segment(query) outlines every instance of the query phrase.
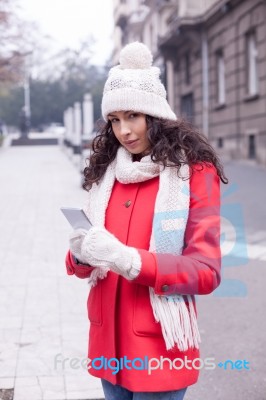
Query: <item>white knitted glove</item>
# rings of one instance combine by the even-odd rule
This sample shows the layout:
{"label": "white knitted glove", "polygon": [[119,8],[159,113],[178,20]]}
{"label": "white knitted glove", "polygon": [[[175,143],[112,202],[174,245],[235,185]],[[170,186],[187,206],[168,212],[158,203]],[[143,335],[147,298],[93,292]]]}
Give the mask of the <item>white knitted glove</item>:
{"label": "white knitted glove", "polygon": [[87,263],[83,260],[82,259],[81,250],[81,246],[85,237],[88,232],[87,230],[83,229],[80,228],[73,231],[70,235],[69,240],[69,244],[70,252],[77,258],[79,262],[86,264]]}
{"label": "white knitted glove", "polygon": [[138,252],[135,248],[129,247],[123,244],[113,235],[104,228],[98,227],[92,227],[88,232],[80,229],[74,231],[70,240],[70,250],[80,261],[95,267],[107,268],[123,276],[127,279],[131,280],[137,277],[141,268],[141,258]]}

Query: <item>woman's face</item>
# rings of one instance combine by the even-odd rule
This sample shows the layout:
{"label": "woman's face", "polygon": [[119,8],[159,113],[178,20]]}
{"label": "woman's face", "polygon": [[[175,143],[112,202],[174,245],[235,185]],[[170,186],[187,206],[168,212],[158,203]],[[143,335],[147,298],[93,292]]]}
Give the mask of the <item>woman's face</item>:
{"label": "woman's face", "polygon": [[117,112],[113,112],[108,115],[108,119],[111,123],[113,132],[117,139],[123,147],[127,149],[130,153],[134,154],[138,154],[142,153],[143,155],[148,154],[150,146],[147,134],[147,125],[146,118],[145,114],[135,112],[131,111],[121,111]]}

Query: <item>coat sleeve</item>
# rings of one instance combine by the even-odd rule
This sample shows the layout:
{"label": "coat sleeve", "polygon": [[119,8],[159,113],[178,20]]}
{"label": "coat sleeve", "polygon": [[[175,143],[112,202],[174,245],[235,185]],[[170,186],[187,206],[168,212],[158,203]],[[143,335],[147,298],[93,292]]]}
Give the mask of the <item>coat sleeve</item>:
{"label": "coat sleeve", "polygon": [[76,264],[72,255],[70,251],[68,251],[65,259],[65,263],[68,276],[69,275],[76,275],[77,277],[82,279],[87,278],[89,277],[93,269],[94,268],[87,265],[80,264]]}
{"label": "coat sleeve", "polygon": [[209,294],[219,285],[220,281],[221,256],[220,247],[220,181],[214,166],[209,164],[202,166],[196,166],[190,180],[190,206],[184,241],[184,246],[182,254],[177,256],[170,254],[156,254],[142,249],[138,249],[142,260],[142,266],[140,274],[133,282],[153,287],[157,295],[186,294]]}

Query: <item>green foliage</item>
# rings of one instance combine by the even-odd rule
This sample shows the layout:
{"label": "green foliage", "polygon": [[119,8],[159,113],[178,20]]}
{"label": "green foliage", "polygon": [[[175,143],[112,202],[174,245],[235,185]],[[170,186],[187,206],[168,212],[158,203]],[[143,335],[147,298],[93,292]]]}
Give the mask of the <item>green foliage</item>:
{"label": "green foliage", "polygon": [[12,87],[9,89],[5,88],[0,94],[0,117],[7,125],[18,126],[19,122],[19,113],[23,105],[24,101],[24,97],[23,88],[19,87]]}

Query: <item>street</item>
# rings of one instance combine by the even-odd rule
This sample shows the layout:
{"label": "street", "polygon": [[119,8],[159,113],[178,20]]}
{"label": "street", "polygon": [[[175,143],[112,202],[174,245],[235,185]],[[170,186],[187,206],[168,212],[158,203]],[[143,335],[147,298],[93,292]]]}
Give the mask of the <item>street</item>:
{"label": "street", "polygon": [[[86,358],[88,329],[86,303],[88,286],[86,281],[67,276],[65,270],[64,259],[68,246],[68,236],[71,229],[58,208],[62,206],[83,206],[87,193],[80,188],[80,174],[66,150],[60,146],[25,146],[0,148],[0,185],[1,189],[0,204],[1,226],[0,257],[0,389],[15,388],[13,400],[79,400],[103,398],[100,381],[90,376],[84,368],[71,368],[68,362],[62,363],[57,360],[76,357],[82,359]],[[224,208],[222,212],[224,228],[222,244],[226,255],[223,266],[223,283],[214,294],[197,298],[199,323],[202,340],[201,351],[201,361],[210,358],[215,362],[215,369],[202,369],[199,382],[188,390],[185,400],[266,400],[266,379],[264,363],[265,329],[265,316],[266,302],[264,292],[264,284],[266,276],[266,197],[265,182],[266,168],[242,161],[227,161],[224,167],[230,183],[222,187]]]}
{"label": "street", "polygon": [[[232,161],[225,164],[225,172],[230,181],[228,185],[222,185],[223,204],[235,205],[242,209],[243,221],[237,221],[244,229],[238,232],[241,240],[247,247],[247,259],[238,265],[237,258],[232,257],[232,262],[227,262],[223,269],[223,282],[220,288],[212,295],[198,297],[198,304],[199,324],[202,338],[201,359],[214,358],[216,363],[216,369],[212,370],[202,369],[199,382],[188,390],[186,400],[214,400],[218,399],[243,400],[266,400],[266,379],[264,361],[265,335],[266,327],[265,312],[266,302],[264,292],[264,284],[266,277],[266,213],[265,204],[266,200],[265,179],[266,171],[265,167],[256,166],[245,161]],[[244,368],[243,360],[247,360],[249,369]],[[225,364],[228,359],[234,362],[241,360],[242,364],[229,362]],[[217,367],[218,363],[223,363],[222,367]],[[225,289],[220,290],[223,284]],[[233,217],[229,212],[229,217]]]}

